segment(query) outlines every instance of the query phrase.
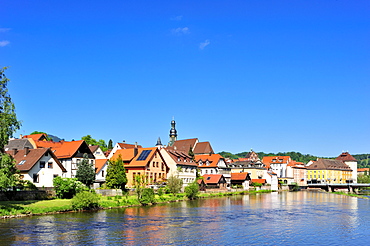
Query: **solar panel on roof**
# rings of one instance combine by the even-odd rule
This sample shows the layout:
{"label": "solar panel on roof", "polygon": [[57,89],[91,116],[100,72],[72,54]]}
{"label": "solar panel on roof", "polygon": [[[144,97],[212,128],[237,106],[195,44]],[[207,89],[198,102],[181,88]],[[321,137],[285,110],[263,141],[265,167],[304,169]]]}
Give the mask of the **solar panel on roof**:
{"label": "solar panel on roof", "polygon": [[146,160],[146,159],[151,152],[151,150],[143,150],[137,160],[139,161]]}

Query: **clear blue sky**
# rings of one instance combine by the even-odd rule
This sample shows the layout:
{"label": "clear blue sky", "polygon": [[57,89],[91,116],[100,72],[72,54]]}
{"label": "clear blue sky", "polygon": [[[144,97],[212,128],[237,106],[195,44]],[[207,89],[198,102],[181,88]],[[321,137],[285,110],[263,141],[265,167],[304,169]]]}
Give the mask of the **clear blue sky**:
{"label": "clear blue sky", "polygon": [[176,120],[179,139],[198,137],[200,141],[210,141],[216,153],[223,150],[236,153],[252,149],[265,152],[294,151],[321,156],[337,156],[344,150],[353,154],[370,152],[370,96],[370,1],[366,0],[313,0],[183,1],[31,1],[3,0],[0,7],[0,66],[10,66],[5,75],[10,79],[9,90],[15,104],[18,117],[24,124],[16,134],[28,134],[36,129],[70,140],[90,134],[93,138],[116,141],[137,142],[145,147],[154,146],[158,137],[167,144],[172,116]]}

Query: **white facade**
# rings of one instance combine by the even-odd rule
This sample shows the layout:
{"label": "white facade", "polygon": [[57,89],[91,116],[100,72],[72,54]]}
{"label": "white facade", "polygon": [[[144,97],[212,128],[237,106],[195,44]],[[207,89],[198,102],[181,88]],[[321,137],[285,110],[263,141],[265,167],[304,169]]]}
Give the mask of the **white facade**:
{"label": "white facade", "polygon": [[353,183],[357,183],[357,178],[358,174],[357,171],[358,167],[357,165],[357,161],[344,161],[345,164],[349,166],[352,170],[352,177]]}
{"label": "white facade", "polygon": [[36,187],[53,187],[53,179],[58,176],[62,177],[66,177],[66,175],[65,174],[57,163],[54,158],[53,158],[49,155],[45,156],[45,154],[40,160],[36,162],[36,163],[27,173],[21,172],[21,175],[23,175],[23,180],[28,180],[35,184]]}
{"label": "white facade", "polygon": [[97,159],[107,159],[107,158],[104,154],[104,153],[99,146],[93,153],[93,154],[96,160]]}
{"label": "white facade", "polygon": [[115,145],[109,154],[107,158],[106,156],[107,159],[111,159],[116,151],[119,149],[121,149],[120,145],[117,143]]}
{"label": "white facade", "polygon": [[[78,169],[78,165],[82,160],[84,158],[80,157],[75,157],[73,158],[59,159],[63,166],[67,171],[66,176],[64,177],[71,178],[75,178],[77,169]],[[95,160],[93,159],[88,159],[89,163],[91,163],[94,167],[95,165]]]}
{"label": "white facade", "polygon": [[189,165],[184,164],[180,164],[173,159],[167,151],[163,148],[162,149],[161,147],[160,152],[165,162],[169,168],[168,176],[166,177],[175,176],[183,180],[183,187],[187,186],[188,184],[193,182],[197,180],[196,179],[197,168],[195,165],[195,162],[192,162],[192,166],[189,162]]}

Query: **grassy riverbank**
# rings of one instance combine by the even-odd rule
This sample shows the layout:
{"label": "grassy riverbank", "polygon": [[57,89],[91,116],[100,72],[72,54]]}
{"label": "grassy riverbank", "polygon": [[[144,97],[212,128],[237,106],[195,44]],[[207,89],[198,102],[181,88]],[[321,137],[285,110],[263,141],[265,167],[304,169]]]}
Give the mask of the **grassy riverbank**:
{"label": "grassy riverbank", "polygon": [[[54,199],[52,200],[46,200],[38,201],[34,200],[26,201],[0,201],[0,218],[5,218],[19,216],[35,215],[53,213],[71,211],[73,211],[72,204],[72,199]],[[134,206],[138,206],[142,205],[138,201],[136,195],[130,196],[118,196],[112,197],[100,196],[99,207],[103,209],[123,207]],[[258,191],[246,191],[230,192],[208,193],[199,193],[199,199],[206,198],[247,194],[266,193],[270,193],[270,190],[262,190]],[[156,195],[155,197],[156,203],[174,202],[179,201],[188,200],[183,192],[175,195],[169,194],[163,194],[162,196]]]}
{"label": "grassy riverbank", "polygon": [[340,195],[344,195],[354,197],[365,199],[369,199],[368,197],[361,195],[356,194],[354,193],[338,192],[331,192],[331,193]]}

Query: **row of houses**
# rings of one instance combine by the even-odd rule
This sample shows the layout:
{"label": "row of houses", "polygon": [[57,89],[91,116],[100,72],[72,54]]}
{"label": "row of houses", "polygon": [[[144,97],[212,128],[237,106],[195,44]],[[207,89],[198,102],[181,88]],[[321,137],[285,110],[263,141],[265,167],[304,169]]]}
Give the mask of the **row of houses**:
{"label": "row of houses", "polygon": [[38,187],[53,187],[53,178],[58,176],[71,178],[75,177],[78,165],[86,155],[91,164],[95,166],[96,176],[94,188],[104,185],[108,166],[110,161],[114,161],[120,158],[124,164],[128,181],[127,188],[132,187],[135,175],[144,175],[149,186],[164,184],[170,175],[182,179],[184,187],[197,180],[200,185],[209,189],[229,189],[233,187],[248,189],[250,184],[257,183],[269,186],[273,190],[278,190],[278,183],[289,184],[295,183],[303,187],[309,183],[357,183],[357,161],[347,152],[343,153],[334,160],[328,159],[319,159],[306,164],[292,160],[289,156],[273,156],[263,157],[262,161],[252,149],[244,158],[232,160],[223,158],[220,154],[215,154],[210,142],[200,142],[197,138],[178,140],[174,121],[171,122],[170,139],[168,145],[162,145],[160,138],[154,147],[144,148],[139,144],[116,143],[113,149],[104,153],[99,146],[89,146],[84,140],[52,142],[48,140],[46,134],[38,134],[23,136],[19,139],[11,139],[5,149],[16,161],[16,166],[20,173],[22,179],[31,181]]}

